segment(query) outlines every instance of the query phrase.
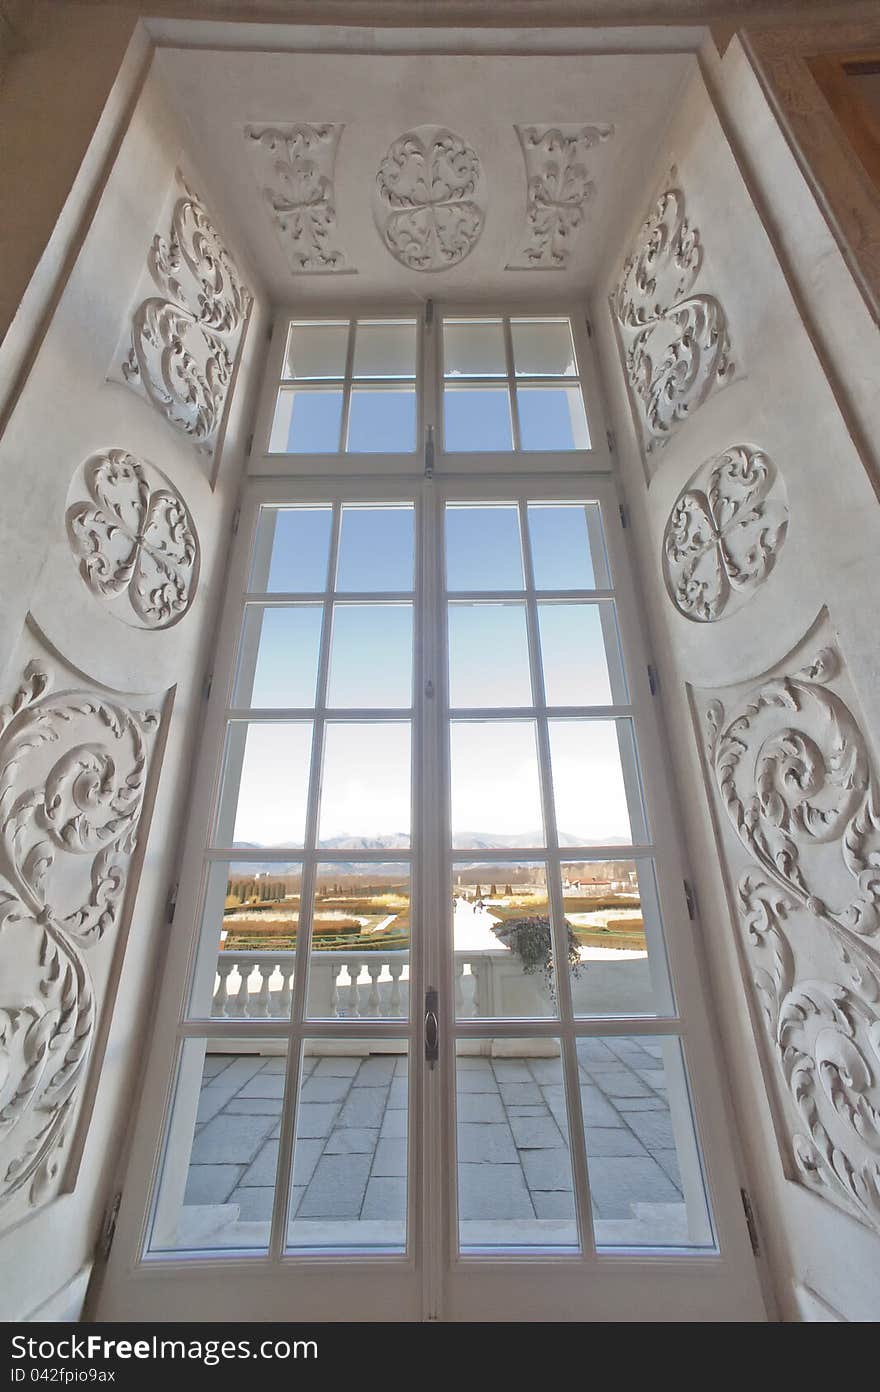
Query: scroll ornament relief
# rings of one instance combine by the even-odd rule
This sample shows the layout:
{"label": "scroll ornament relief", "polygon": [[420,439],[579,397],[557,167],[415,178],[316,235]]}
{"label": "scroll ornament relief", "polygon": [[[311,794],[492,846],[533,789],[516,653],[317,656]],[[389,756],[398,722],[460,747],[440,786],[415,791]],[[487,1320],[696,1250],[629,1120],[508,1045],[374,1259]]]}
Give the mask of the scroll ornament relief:
{"label": "scroll ornament relief", "polygon": [[880,804],[867,746],[852,711],[831,685],[845,670],[838,649],[828,645],[806,666],[788,675],[770,677],[730,715],[717,700],[706,710],[711,733],[709,751],[723,805],[750,862],[737,887],[738,906],[779,1090],[785,1102],[790,1160],[795,1178],[880,1232]]}
{"label": "scroll ornament relief", "polygon": [[129,865],[134,851],[150,757],[160,719],[159,711],[133,709],[121,701],[85,689],[51,693],[52,679],[45,663],[30,662],[12,702],[0,712],[0,1204],[22,1193],[27,1207],[40,1205],[62,1180],[60,1150],[67,1141],[86,1077],[100,1004],[87,959],[106,942],[112,954],[120,924]]}
{"label": "scroll ornament relief", "polygon": [[374,213],[380,236],[391,255],[409,269],[429,271],[446,270],[464,259],[474,248],[483,230],[486,206],[486,187],[478,155],[461,137],[444,128],[421,125],[395,140],[380,164],[376,179]]}
{"label": "scroll ornament relief", "polygon": [[110,602],[123,599],[125,611],[115,604],[114,610],[125,622],[148,629],[168,628],[188,611],[197,587],[200,549],[192,519],[178,490],[158,469],[118,448],[92,455],[83,466],[82,479],[90,501],[79,501],[68,508],[66,519],[69,541],[83,579],[95,597]]}
{"label": "scroll ornament relief", "polygon": [[520,252],[507,269],[563,269],[568,265],[575,238],[584,221],[586,204],[594,194],[595,186],[588,169],[589,153],[613,134],[613,125],[573,126],[515,126],[524,156],[527,186],[526,226]]}
{"label": "scroll ornament relief", "polygon": [[703,464],[676,499],[664,532],[662,564],[667,591],[675,607],[687,618],[699,622],[712,622],[740,607],[773,569],[785,540],[789,516],[783,485],[771,460],[763,451],[736,444]]}
{"label": "scroll ornament relief", "polygon": [[199,199],[183,184],[184,193],[175,202],[168,239],[156,234],[147,258],[148,275],[160,294],[147,296],[136,308],[132,319],[130,346],[121,368],[123,380],[141,391],[175,428],[192,437],[208,453],[214,452],[243,330],[253,299]]}
{"label": "scroll ornament relief", "polygon": [[648,453],[664,442],[719,384],[724,383],[733,373],[726,316],[718,300],[709,294],[691,293],[703,260],[698,230],[691,227],[684,213],[684,195],[673,187],[661,196],[643,225],[634,250],[626,262],[620,284],[612,298],[612,307],[623,337],[625,363],[629,386],[638,405]]}
{"label": "scroll ornament relief", "polygon": [[337,149],[344,126],[340,124],[298,124],[263,127],[246,126],[245,135],[261,190],[292,271],[297,272],[336,272],[353,270],[339,244],[334,189],[334,172]]}

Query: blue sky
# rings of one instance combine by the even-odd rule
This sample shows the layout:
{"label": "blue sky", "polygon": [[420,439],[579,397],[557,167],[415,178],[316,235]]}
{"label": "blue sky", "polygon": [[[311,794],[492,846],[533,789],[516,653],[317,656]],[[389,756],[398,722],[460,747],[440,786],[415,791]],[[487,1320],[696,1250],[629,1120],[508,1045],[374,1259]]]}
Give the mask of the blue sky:
{"label": "blue sky", "polygon": [[[348,834],[368,836],[409,832],[410,732],[407,720],[382,723],[330,722],[326,737],[319,838]],[[469,831],[512,835],[535,832],[542,826],[535,724],[526,720],[453,722],[452,738],[453,834]],[[413,611],[411,601],[334,605],[327,704],[331,709],[409,708],[412,693]],[[465,603],[452,598],[448,609],[451,704],[463,708],[528,707],[531,701],[525,602]],[[234,839],[261,844],[302,844],[311,743],[311,721],[250,726],[247,736]],[[615,726],[609,721],[551,722],[551,759],[559,829],[591,841],[630,835]],[[314,703],[322,619],[321,603],[249,609],[247,649],[254,653],[252,705],[267,708],[308,708]],[[538,616],[547,697],[551,705],[580,706],[609,704],[611,692],[598,604],[585,602],[540,602]],[[347,505],[342,511],[337,586],[344,591],[406,593],[414,582],[413,508]],[[452,506],[447,509],[446,548],[450,591],[524,588],[518,512],[511,506]],[[328,572],[331,509],[318,506],[277,510],[268,590],[323,594]],[[583,505],[530,505],[528,515],[536,578],[541,589],[587,588],[594,581]],[[248,672],[240,672],[237,701],[248,705]]]}

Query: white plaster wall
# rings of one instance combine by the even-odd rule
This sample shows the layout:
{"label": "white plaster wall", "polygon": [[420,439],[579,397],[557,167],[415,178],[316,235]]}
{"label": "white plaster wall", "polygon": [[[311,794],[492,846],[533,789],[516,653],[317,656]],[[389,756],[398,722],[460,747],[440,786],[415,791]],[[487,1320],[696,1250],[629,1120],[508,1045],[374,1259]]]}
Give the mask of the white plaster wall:
{"label": "white plaster wall", "polygon": [[[783,1319],[809,1318],[796,1292],[798,1283],[848,1319],[880,1318],[880,1241],[868,1228],[784,1177],[736,949],[735,927],[722,878],[686,687],[714,688],[759,675],[790,653],[826,604],[860,701],[866,734],[876,756],[880,740],[880,654],[876,638],[877,558],[880,541],[880,510],[872,483],[700,77],[694,78],[669,131],[640,215],[621,231],[619,247],[595,290],[593,317],[617,440],[620,473],[631,511],[673,762],[678,779],[726,1069],[745,1153],[747,1178]],[[691,225],[698,228],[705,253],[699,288],[718,297],[727,313],[736,372],[730,385],[714,393],[658,453],[651,483],[647,486],[608,305],[622,261],[673,163]],[[734,443],[765,449],[785,478],[791,515],[787,540],[772,575],[739,611],[714,623],[693,623],[677,612],[665,592],[660,562],[662,537],[672,504],[698,465]],[[771,164],[763,169],[763,190],[789,245],[796,248],[804,291],[820,297],[819,321],[835,324],[823,352],[837,354],[839,369],[858,379],[859,410],[870,411],[878,393],[876,329],[873,356],[867,355],[868,331],[860,321],[847,349],[852,299],[828,294],[846,272],[839,255],[809,225],[800,235],[793,229],[807,191],[784,142],[769,139],[765,105],[741,100],[736,114],[752,147],[762,146]],[[743,94],[742,53],[735,48],[714,79],[731,82],[731,108]],[[798,200],[786,203],[798,178]]]}
{"label": "white plaster wall", "polygon": [[[0,1234],[0,1267],[8,1274],[0,1289],[0,1317],[11,1321],[45,1309],[63,1311],[59,1318],[76,1317],[65,1287],[81,1299],[104,1209],[120,1171],[120,1148],[136,1099],[139,1059],[166,932],[165,902],[173,876],[188,769],[202,705],[202,686],[222,586],[232,517],[237,498],[257,376],[261,370],[268,318],[260,283],[225,233],[221,207],[192,160],[187,136],[172,116],[159,80],[151,73],[147,78],[80,253],[64,286],[52,322],[0,444],[0,592],[3,596],[0,640],[0,700],[8,701],[19,680],[25,618],[29,612],[58,652],[93,679],[126,693],[173,689],[173,707],[146,851],[99,1083],[75,1189]],[[154,232],[168,233],[159,220],[178,164],[212,215],[256,301],[246,337],[215,488],[210,488],[210,463],[144,399],[105,378]],[[171,629],[151,633],[123,624],[85,587],[68,548],[63,521],[71,477],[88,455],[106,446],[122,448],[157,465],[171,480],[187,502],[201,543],[201,573],[196,597],[186,616]]]}

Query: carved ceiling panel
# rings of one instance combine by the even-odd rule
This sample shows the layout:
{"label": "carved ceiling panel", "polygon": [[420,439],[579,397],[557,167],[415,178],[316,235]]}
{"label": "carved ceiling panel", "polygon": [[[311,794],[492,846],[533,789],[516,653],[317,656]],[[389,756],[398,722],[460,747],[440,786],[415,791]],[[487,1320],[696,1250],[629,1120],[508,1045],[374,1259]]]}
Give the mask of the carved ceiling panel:
{"label": "carved ceiling panel", "polygon": [[665,442],[717,387],[726,383],[734,373],[726,314],[717,297],[694,288],[701,271],[703,256],[699,231],[687,221],[683,191],[673,187],[663,192],[641,228],[611,303],[622,344],[628,385],[647,454]]}
{"label": "carved ceiling panel", "polygon": [[595,183],[590,172],[591,152],[613,134],[613,126],[604,125],[519,125],[515,127],[523,153],[526,177],[526,208],[525,229],[518,252],[508,265],[508,269],[565,269],[569,264],[574,241],[584,221],[586,205],[595,193]]}
{"label": "carved ceiling panel", "polygon": [[29,632],[27,646],[39,655],[23,659],[18,684],[7,691],[8,703],[0,708],[0,1221],[5,1227],[75,1182],[74,1129],[86,1122],[81,1110],[90,1069],[97,1065],[104,1015],[110,1009],[115,960],[123,948],[148,795],[163,717],[164,696],[136,698],[91,686]]}
{"label": "carved ceiling panel", "polygon": [[483,231],[487,202],[486,182],[478,155],[465,139],[441,126],[420,126],[403,134],[391,144],[377,171],[374,194],[374,217],[382,242],[393,257],[409,269],[428,272],[446,270],[463,260],[474,249]]}
{"label": "carved ceiling panel", "polygon": [[189,610],[198,584],[200,549],[195,527],[182,496],[168,478],[152,465],[116,448],[92,455],[75,474],[70,494],[77,499],[67,508],[66,521],[69,543],[86,586],[121,620],[136,627],[159,629],[173,625]]}
{"label": "carved ceiling panel", "polygon": [[789,517],[783,482],[770,458],[763,451],[739,444],[708,460],[698,469],[676,499],[665,530],[662,552],[662,568],[667,591],[675,607],[687,618],[699,622],[711,622],[737,611],[772,571],[786,538]]}
{"label": "carved ceiling panel", "polygon": [[310,273],[353,272],[356,268],[350,264],[342,247],[337,222],[334,180],[337,150],[344,126],[340,124],[285,124],[268,126],[247,125],[244,134],[253,170],[290,268],[295,274]]}
{"label": "carved ceiling panel", "polygon": [[763,1023],[765,1068],[788,1176],[880,1232],[880,800],[876,769],[859,719],[855,690],[826,612],[792,656],[756,682],[721,692],[692,692],[708,761],[709,779],[719,813],[723,860],[732,888],[749,988]]}
{"label": "carved ceiling panel", "polygon": [[155,234],[147,256],[145,277],[111,376],[125,382],[147,399],[176,428],[191,438],[203,450],[213,456],[223,424],[228,395],[252,298],[203,205],[178,174],[173,208],[167,230]]}

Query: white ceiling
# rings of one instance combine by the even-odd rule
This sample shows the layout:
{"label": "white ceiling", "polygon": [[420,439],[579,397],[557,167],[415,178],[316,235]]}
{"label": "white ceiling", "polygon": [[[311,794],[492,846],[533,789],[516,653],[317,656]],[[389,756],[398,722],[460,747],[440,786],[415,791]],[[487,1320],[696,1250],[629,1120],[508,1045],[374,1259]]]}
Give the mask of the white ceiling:
{"label": "white ceiling", "polygon": [[[166,48],[158,52],[157,63],[173,103],[192,129],[194,152],[207,180],[219,222],[246,247],[276,302],[324,302],[436,296],[447,300],[534,299],[587,290],[620,232],[648,201],[654,156],[685,79],[696,63],[693,53],[611,53],[557,56],[254,52]],[[408,269],[390,254],[377,231],[373,209],[377,170],[393,141],[419,126],[442,126],[462,137],[478,154],[485,182],[486,222],[472,252],[451,268],[430,272]],[[354,274],[293,273],[259,186],[244,135],[245,126],[343,123],[334,169],[337,239]],[[589,151],[585,159],[595,186],[566,269],[504,269],[519,256],[524,236],[527,188],[523,154],[515,125],[614,125],[614,134]]]}

